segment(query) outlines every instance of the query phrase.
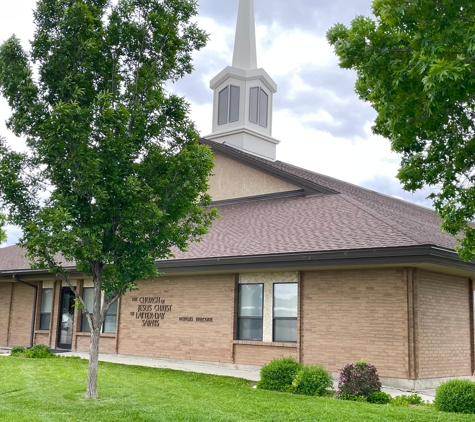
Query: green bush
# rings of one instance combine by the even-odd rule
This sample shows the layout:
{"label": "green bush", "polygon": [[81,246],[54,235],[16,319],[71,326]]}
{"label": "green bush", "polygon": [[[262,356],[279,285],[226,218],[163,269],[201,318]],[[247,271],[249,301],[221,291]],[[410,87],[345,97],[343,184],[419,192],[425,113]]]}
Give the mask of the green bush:
{"label": "green bush", "polygon": [[436,395],[434,403],[437,410],[447,412],[453,412],[469,414],[475,414],[475,382],[467,380],[450,380],[440,385],[436,390]]}
{"label": "green bush", "polygon": [[407,397],[407,399],[409,404],[412,405],[419,405],[424,404],[424,403],[421,397],[416,394],[413,394]]}
{"label": "green bush", "polygon": [[332,378],[329,372],[325,370],[323,366],[319,365],[306,365],[298,372],[292,384],[294,388],[294,393],[313,396],[322,396],[326,394],[326,389],[332,387],[333,383]]}
{"label": "green bush", "polygon": [[55,356],[47,345],[40,344],[28,349],[24,347],[20,346],[13,347],[11,351],[11,356],[30,358],[47,358]]}
{"label": "green bush", "polygon": [[380,391],[376,391],[371,393],[370,394],[367,398],[367,402],[375,404],[389,404],[391,400],[391,396],[388,394]]}
{"label": "green bush", "polygon": [[42,344],[38,344],[28,350],[26,350],[24,354],[26,358],[51,358],[57,356],[52,353],[50,348],[47,346]]}
{"label": "green bush", "polygon": [[373,392],[380,391],[381,389],[381,384],[378,373],[375,367],[363,361],[358,361],[358,362],[346,365],[344,368],[339,371],[338,398],[348,400],[349,397],[354,396],[362,396],[366,398]]}
{"label": "green bush", "polygon": [[413,394],[409,396],[403,395],[392,398],[391,399],[390,404],[394,406],[403,407],[407,407],[411,405],[423,405],[424,403],[421,397],[416,394]]}
{"label": "green bush", "polygon": [[11,352],[11,356],[19,357],[20,356],[24,354],[26,350],[25,347],[21,346],[16,346],[12,348]]}
{"label": "green bush", "polygon": [[257,388],[267,390],[280,391],[287,392],[292,391],[292,384],[297,374],[302,368],[302,364],[295,361],[292,357],[287,358],[273,359],[269,364],[262,367],[260,373],[261,379],[257,384]]}

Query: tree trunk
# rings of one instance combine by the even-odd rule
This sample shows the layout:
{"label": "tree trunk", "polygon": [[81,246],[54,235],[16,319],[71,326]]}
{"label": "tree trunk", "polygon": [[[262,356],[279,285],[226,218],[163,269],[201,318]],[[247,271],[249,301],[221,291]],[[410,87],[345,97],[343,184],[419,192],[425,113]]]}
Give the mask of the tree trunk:
{"label": "tree trunk", "polygon": [[92,271],[94,286],[94,300],[92,317],[89,322],[91,330],[88,373],[87,384],[87,388],[85,397],[88,399],[98,399],[97,387],[99,350],[100,336],[102,329],[103,316],[102,301],[102,263],[96,263],[92,267]]}
{"label": "tree trunk", "polygon": [[85,397],[88,399],[98,399],[97,387],[98,369],[99,346],[100,338],[101,326],[97,327],[91,330],[90,347],[89,354],[90,352],[89,361],[87,383],[87,388]]}

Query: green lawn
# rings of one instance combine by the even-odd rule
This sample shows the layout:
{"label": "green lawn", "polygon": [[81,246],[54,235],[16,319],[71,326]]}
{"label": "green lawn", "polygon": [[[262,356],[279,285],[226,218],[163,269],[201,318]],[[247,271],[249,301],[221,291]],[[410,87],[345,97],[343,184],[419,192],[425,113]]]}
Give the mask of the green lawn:
{"label": "green lawn", "polygon": [[0,357],[0,421],[16,422],[21,421],[207,421],[407,421],[474,421],[475,417],[435,412],[427,409],[411,409],[282,394],[252,389],[253,383],[245,380],[159,369],[101,363],[99,377],[99,401],[84,400],[87,361],[68,358],[43,360]]}

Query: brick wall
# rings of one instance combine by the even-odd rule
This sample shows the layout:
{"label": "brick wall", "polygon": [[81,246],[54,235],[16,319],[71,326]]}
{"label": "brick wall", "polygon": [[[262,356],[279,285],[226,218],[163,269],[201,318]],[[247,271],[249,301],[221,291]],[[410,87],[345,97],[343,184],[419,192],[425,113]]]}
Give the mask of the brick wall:
{"label": "brick wall", "polygon": [[[158,278],[155,282],[138,282],[139,290],[129,293],[123,298],[121,303],[118,345],[118,353],[122,354],[221,362],[232,362],[235,276],[231,275],[175,277]],[[159,298],[161,303],[144,303],[142,298]],[[196,318],[213,318],[213,322],[198,322]],[[180,320],[180,318],[193,318],[193,321]]]}
{"label": "brick wall", "polygon": [[352,270],[309,272],[304,273],[302,277],[302,293],[301,325],[302,331],[301,350],[302,362],[309,364],[321,364],[331,371],[337,371],[348,363],[364,359],[377,367],[381,376],[400,378],[407,378],[408,366],[407,283],[404,269],[369,269],[367,270]]}
{"label": "brick wall", "polygon": [[418,378],[422,379],[426,378],[460,376],[466,376],[471,375],[471,364],[469,286],[469,280],[465,278],[418,270],[415,277],[417,289],[418,303],[417,339],[418,371]]}
{"label": "brick wall", "polygon": [[11,291],[13,283],[0,283],[0,346],[7,346],[8,336],[8,327],[10,307]]}
{"label": "brick wall", "polygon": [[[115,354],[117,353],[116,348],[116,340],[115,336],[111,335],[102,335],[100,341],[100,353]],[[89,352],[90,342],[90,335],[78,334],[76,337],[76,350],[78,351]]]}
{"label": "brick wall", "polygon": [[35,346],[37,344],[41,344],[48,345],[49,347],[50,341],[50,336],[48,332],[43,332],[45,333],[35,333],[34,342]]}
{"label": "brick wall", "polygon": [[11,320],[10,329],[9,346],[30,346],[30,342],[32,318],[34,294],[34,290],[32,287],[18,283],[14,283],[13,288],[13,298]]}
{"label": "brick wall", "polygon": [[238,364],[255,365],[263,365],[269,363],[273,358],[287,357],[291,356],[298,361],[297,351],[297,347],[283,347],[243,344],[234,344],[234,363]]}

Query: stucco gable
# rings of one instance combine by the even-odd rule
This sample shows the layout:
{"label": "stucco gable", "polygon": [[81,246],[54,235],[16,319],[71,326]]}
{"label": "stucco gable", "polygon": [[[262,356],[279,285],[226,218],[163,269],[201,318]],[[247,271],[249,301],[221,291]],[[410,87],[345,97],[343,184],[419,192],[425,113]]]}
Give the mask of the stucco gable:
{"label": "stucco gable", "polygon": [[213,170],[213,175],[210,181],[210,188],[208,192],[214,201],[219,201],[254,196],[284,192],[300,190],[301,187],[260,171],[216,152],[214,155],[215,166]]}

